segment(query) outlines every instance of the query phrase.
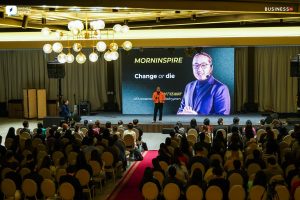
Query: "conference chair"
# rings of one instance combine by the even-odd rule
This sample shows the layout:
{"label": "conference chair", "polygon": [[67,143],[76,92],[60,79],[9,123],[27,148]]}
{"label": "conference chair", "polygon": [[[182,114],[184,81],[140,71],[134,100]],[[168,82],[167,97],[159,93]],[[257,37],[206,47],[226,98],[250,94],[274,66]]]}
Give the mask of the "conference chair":
{"label": "conference chair", "polygon": [[14,140],[13,138],[12,138],[6,138],[5,140],[5,144],[4,144],[7,150],[8,148],[8,150],[13,146]]}
{"label": "conference chair", "polygon": [[293,164],[291,164],[287,166],[285,170],[285,177],[287,177],[289,172],[296,169],[295,165]]}
{"label": "conference chair", "polygon": [[219,161],[222,165],[223,161],[223,159],[221,155],[216,153],[211,155],[210,154],[209,161],[210,159],[210,163],[211,161],[216,159],[219,160]]}
{"label": "conference chair", "polygon": [[260,141],[260,139],[261,135],[266,133],[266,130],[262,129],[259,129],[256,133],[256,140],[259,141]]}
{"label": "conference chair", "polygon": [[198,137],[198,133],[196,129],[191,128],[191,129],[188,130],[187,135],[193,135],[197,138]]}
{"label": "conference chair", "polygon": [[53,180],[52,174],[50,169],[48,168],[44,168],[40,169],[38,173],[40,174],[38,175],[41,175],[44,179],[48,179]]}
{"label": "conference chair", "polygon": [[223,193],[221,189],[217,186],[210,186],[207,190],[205,194],[205,199],[208,200],[222,200],[223,196]]}
{"label": "conference chair", "polygon": [[70,183],[66,182],[64,183],[62,183],[59,187],[59,194],[62,200],[73,200],[75,195],[75,190],[74,188]]}
{"label": "conference chair", "polygon": [[163,194],[166,200],[178,200],[180,197],[180,190],[179,186],[174,183],[170,183],[166,184],[163,190]]}
{"label": "conference chair", "polygon": [[297,187],[294,194],[294,199],[296,200],[300,200],[300,187]]}
{"label": "conference chair", "polygon": [[65,156],[64,155],[61,151],[56,151],[52,153],[52,159],[54,163],[55,166],[58,166],[59,164],[60,159]]}
{"label": "conference chair", "polygon": [[234,186],[230,188],[228,195],[229,200],[245,200],[246,196],[246,194],[244,188],[240,185],[234,185]]}
{"label": "conference chair", "polygon": [[24,196],[25,199],[28,197],[32,198],[33,197],[37,200],[37,196],[36,195],[38,188],[37,184],[34,180],[30,179],[27,179],[23,180],[22,186],[22,190],[24,194],[25,198]]}
{"label": "conference chair", "polygon": [[283,185],[276,185],[275,187],[276,195],[275,193],[275,198],[277,197],[278,200],[286,200],[290,199],[290,195],[289,191],[287,187]]}
{"label": "conference chair", "polygon": [[165,175],[160,171],[155,171],[154,170],[153,175],[159,182],[162,187],[165,177]]}
{"label": "conference chair", "polygon": [[252,163],[248,165],[247,169],[247,173],[249,177],[253,174],[257,174],[255,173],[258,172],[260,170],[261,170],[260,164],[259,166],[257,163]]}
{"label": "conference chair", "polygon": [[1,190],[4,196],[3,200],[4,199],[13,199],[15,198],[16,188],[15,182],[13,180],[9,179],[5,178],[7,179],[3,179],[1,183]]}
{"label": "conference chair", "polygon": [[41,191],[44,197],[44,199],[55,199],[56,193],[56,187],[54,181],[50,179],[44,179],[41,184]]}
{"label": "conference chair", "polygon": [[166,172],[168,168],[168,166],[169,166],[167,162],[163,161],[159,161],[159,164],[164,171]]}
{"label": "conference chair", "polygon": [[144,184],[142,188],[142,193],[145,199],[146,200],[156,200],[159,194],[158,188],[157,187],[155,183],[151,182],[148,182]]}
{"label": "conference chair", "polygon": [[9,172],[13,171],[15,171],[10,168],[6,167],[7,168],[3,168],[1,171],[1,178],[4,179],[6,174]]}
{"label": "conference chair", "polygon": [[104,163],[104,168],[105,172],[112,173],[114,183],[115,183],[116,173],[121,169],[122,165],[123,164],[119,161],[115,166],[113,166],[114,160],[114,158],[111,152],[107,152],[107,151],[102,153],[101,158]]}
{"label": "conference chair", "polygon": [[38,145],[43,143],[41,139],[39,138],[34,138],[32,141],[32,146],[34,149],[37,148]]}
{"label": "conference chair", "polygon": [[192,185],[188,187],[186,191],[186,199],[189,200],[202,200],[203,198],[203,190],[197,185]]}
{"label": "conference chair", "polygon": [[56,174],[55,179],[58,184],[60,180],[60,177],[67,174],[66,169],[58,169],[56,172]]}
{"label": "conference chair", "polygon": [[91,167],[93,171],[93,174],[92,179],[95,183],[99,183],[100,187],[101,192],[102,190],[102,181],[104,180],[105,176],[106,175],[102,173],[104,169],[102,169],[99,162],[97,161],[91,161],[90,159],[89,164]]}
{"label": "conference chair", "polygon": [[219,129],[215,132],[218,133],[216,132],[221,131],[223,135],[223,137],[226,141],[227,139],[227,134],[225,130],[223,129]]}
{"label": "conference chair", "polygon": [[197,137],[193,134],[189,134],[191,135],[187,135],[187,139],[190,144],[191,142],[191,145],[194,145],[197,141]]}
{"label": "conference chair", "polygon": [[123,128],[119,128],[118,127],[117,132],[119,132],[120,135],[118,136],[121,138],[123,138],[124,130]]}
{"label": "conference chair", "polygon": [[277,129],[272,129],[272,130],[274,134],[274,139],[276,140],[279,134],[279,130]]}
{"label": "conference chair", "polygon": [[191,172],[190,176],[192,176],[195,169],[197,169],[197,168],[201,170],[202,174],[203,177],[205,173],[205,167],[202,163],[198,162],[196,162],[192,164],[191,168]]}
{"label": "conference chair", "polygon": [[82,133],[85,135],[87,134],[88,130],[89,129],[82,127],[84,128],[81,128]]}
{"label": "conference chair", "polygon": [[19,173],[21,176],[23,180],[24,176],[32,172],[31,171],[29,168],[23,167],[19,172]]}
{"label": "conference chair", "polygon": [[292,138],[293,139],[291,135],[286,135],[285,137],[284,135],[283,141],[285,142],[290,146],[292,142]]}
{"label": "conference chair", "polygon": [[85,169],[81,169],[77,171],[75,177],[79,180],[80,184],[83,189],[83,193],[87,193],[89,194],[89,198],[92,199],[94,198],[94,187],[92,186],[90,187],[89,183],[91,179],[90,180],[90,175],[88,171]]}
{"label": "conference chair", "polygon": [[249,194],[250,200],[266,200],[267,198],[267,193],[266,189],[262,186],[258,185],[253,186],[250,190],[250,193]]}
{"label": "conference chair", "polygon": [[76,165],[78,153],[76,152],[71,152],[67,155],[68,157],[68,161],[69,165]]}
{"label": "conference chair", "polygon": [[230,188],[236,185],[240,185],[243,186],[244,181],[242,175],[238,173],[232,173],[228,178],[228,179],[230,183]]}

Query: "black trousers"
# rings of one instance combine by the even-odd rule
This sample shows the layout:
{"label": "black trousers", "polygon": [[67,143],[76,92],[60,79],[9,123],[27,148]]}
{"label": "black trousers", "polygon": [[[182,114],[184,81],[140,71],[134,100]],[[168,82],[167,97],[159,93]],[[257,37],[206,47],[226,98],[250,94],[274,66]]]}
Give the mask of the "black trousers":
{"label": "black trousers", "polygon": [[153,121],[156,121],[157,115],[158,110],[159,112],[159,120],[162,120],[162,115],[163,107],[163,103],[155,103],[154,112]]}

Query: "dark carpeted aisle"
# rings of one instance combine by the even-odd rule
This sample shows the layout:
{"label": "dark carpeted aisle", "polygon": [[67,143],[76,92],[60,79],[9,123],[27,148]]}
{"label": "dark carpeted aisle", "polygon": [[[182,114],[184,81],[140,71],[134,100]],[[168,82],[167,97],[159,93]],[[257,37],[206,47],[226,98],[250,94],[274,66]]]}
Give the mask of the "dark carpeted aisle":
{"label": "dark carpeted aisle", "polygon": [[127,171],[124,175],[123,177],[115,188],[107,199],[108,200],[142,200],[144,199],[141,193],[138,188],[143,176],[145,168],[148,167],[152,167],[152,159],[156,157],[158,153],[156,150],[152,150],[154,151],[147,151],[143,153],[144,158],[143,161],[138,161],[133,164]]}

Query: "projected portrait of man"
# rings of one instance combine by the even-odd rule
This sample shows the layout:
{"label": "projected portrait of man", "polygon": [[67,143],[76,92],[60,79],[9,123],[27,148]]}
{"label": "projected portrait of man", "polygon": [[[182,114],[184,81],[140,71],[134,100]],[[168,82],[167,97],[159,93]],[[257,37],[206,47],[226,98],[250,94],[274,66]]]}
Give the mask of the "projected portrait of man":
{"label": "projected portrait of man", "polygon": [[230,114],[230,96],[229,91],[227,86],[216,79],[212,76],[213,69],[213,65],[211,56],[206,53],[202,52],[196,54],[193,59],[192,66],[194,75],[196,80],[191,82],[186,85],[183,97],[179,108],[177,114],[190,115],[206,115],[213,114],[226,115]]}

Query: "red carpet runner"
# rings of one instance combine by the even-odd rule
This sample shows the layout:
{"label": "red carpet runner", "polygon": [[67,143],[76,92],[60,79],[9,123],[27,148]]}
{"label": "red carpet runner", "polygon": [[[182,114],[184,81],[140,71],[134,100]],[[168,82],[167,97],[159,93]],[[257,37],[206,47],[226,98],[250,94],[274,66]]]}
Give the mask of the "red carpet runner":
{"label": "red carpet runner", "polygon": [[152,167],[152,159],[156,157],[158,153],[157,151],[147,151],[143,153],[143,157],[144,157],[143,161],[138,161],[133,164],[132,165],[127,171],[124,175],[123,177],[115,188],[107,199],[108,200],[142,200],[144,199],[141,193],[138,188],[143,176],[145,168],[148,167]]}

